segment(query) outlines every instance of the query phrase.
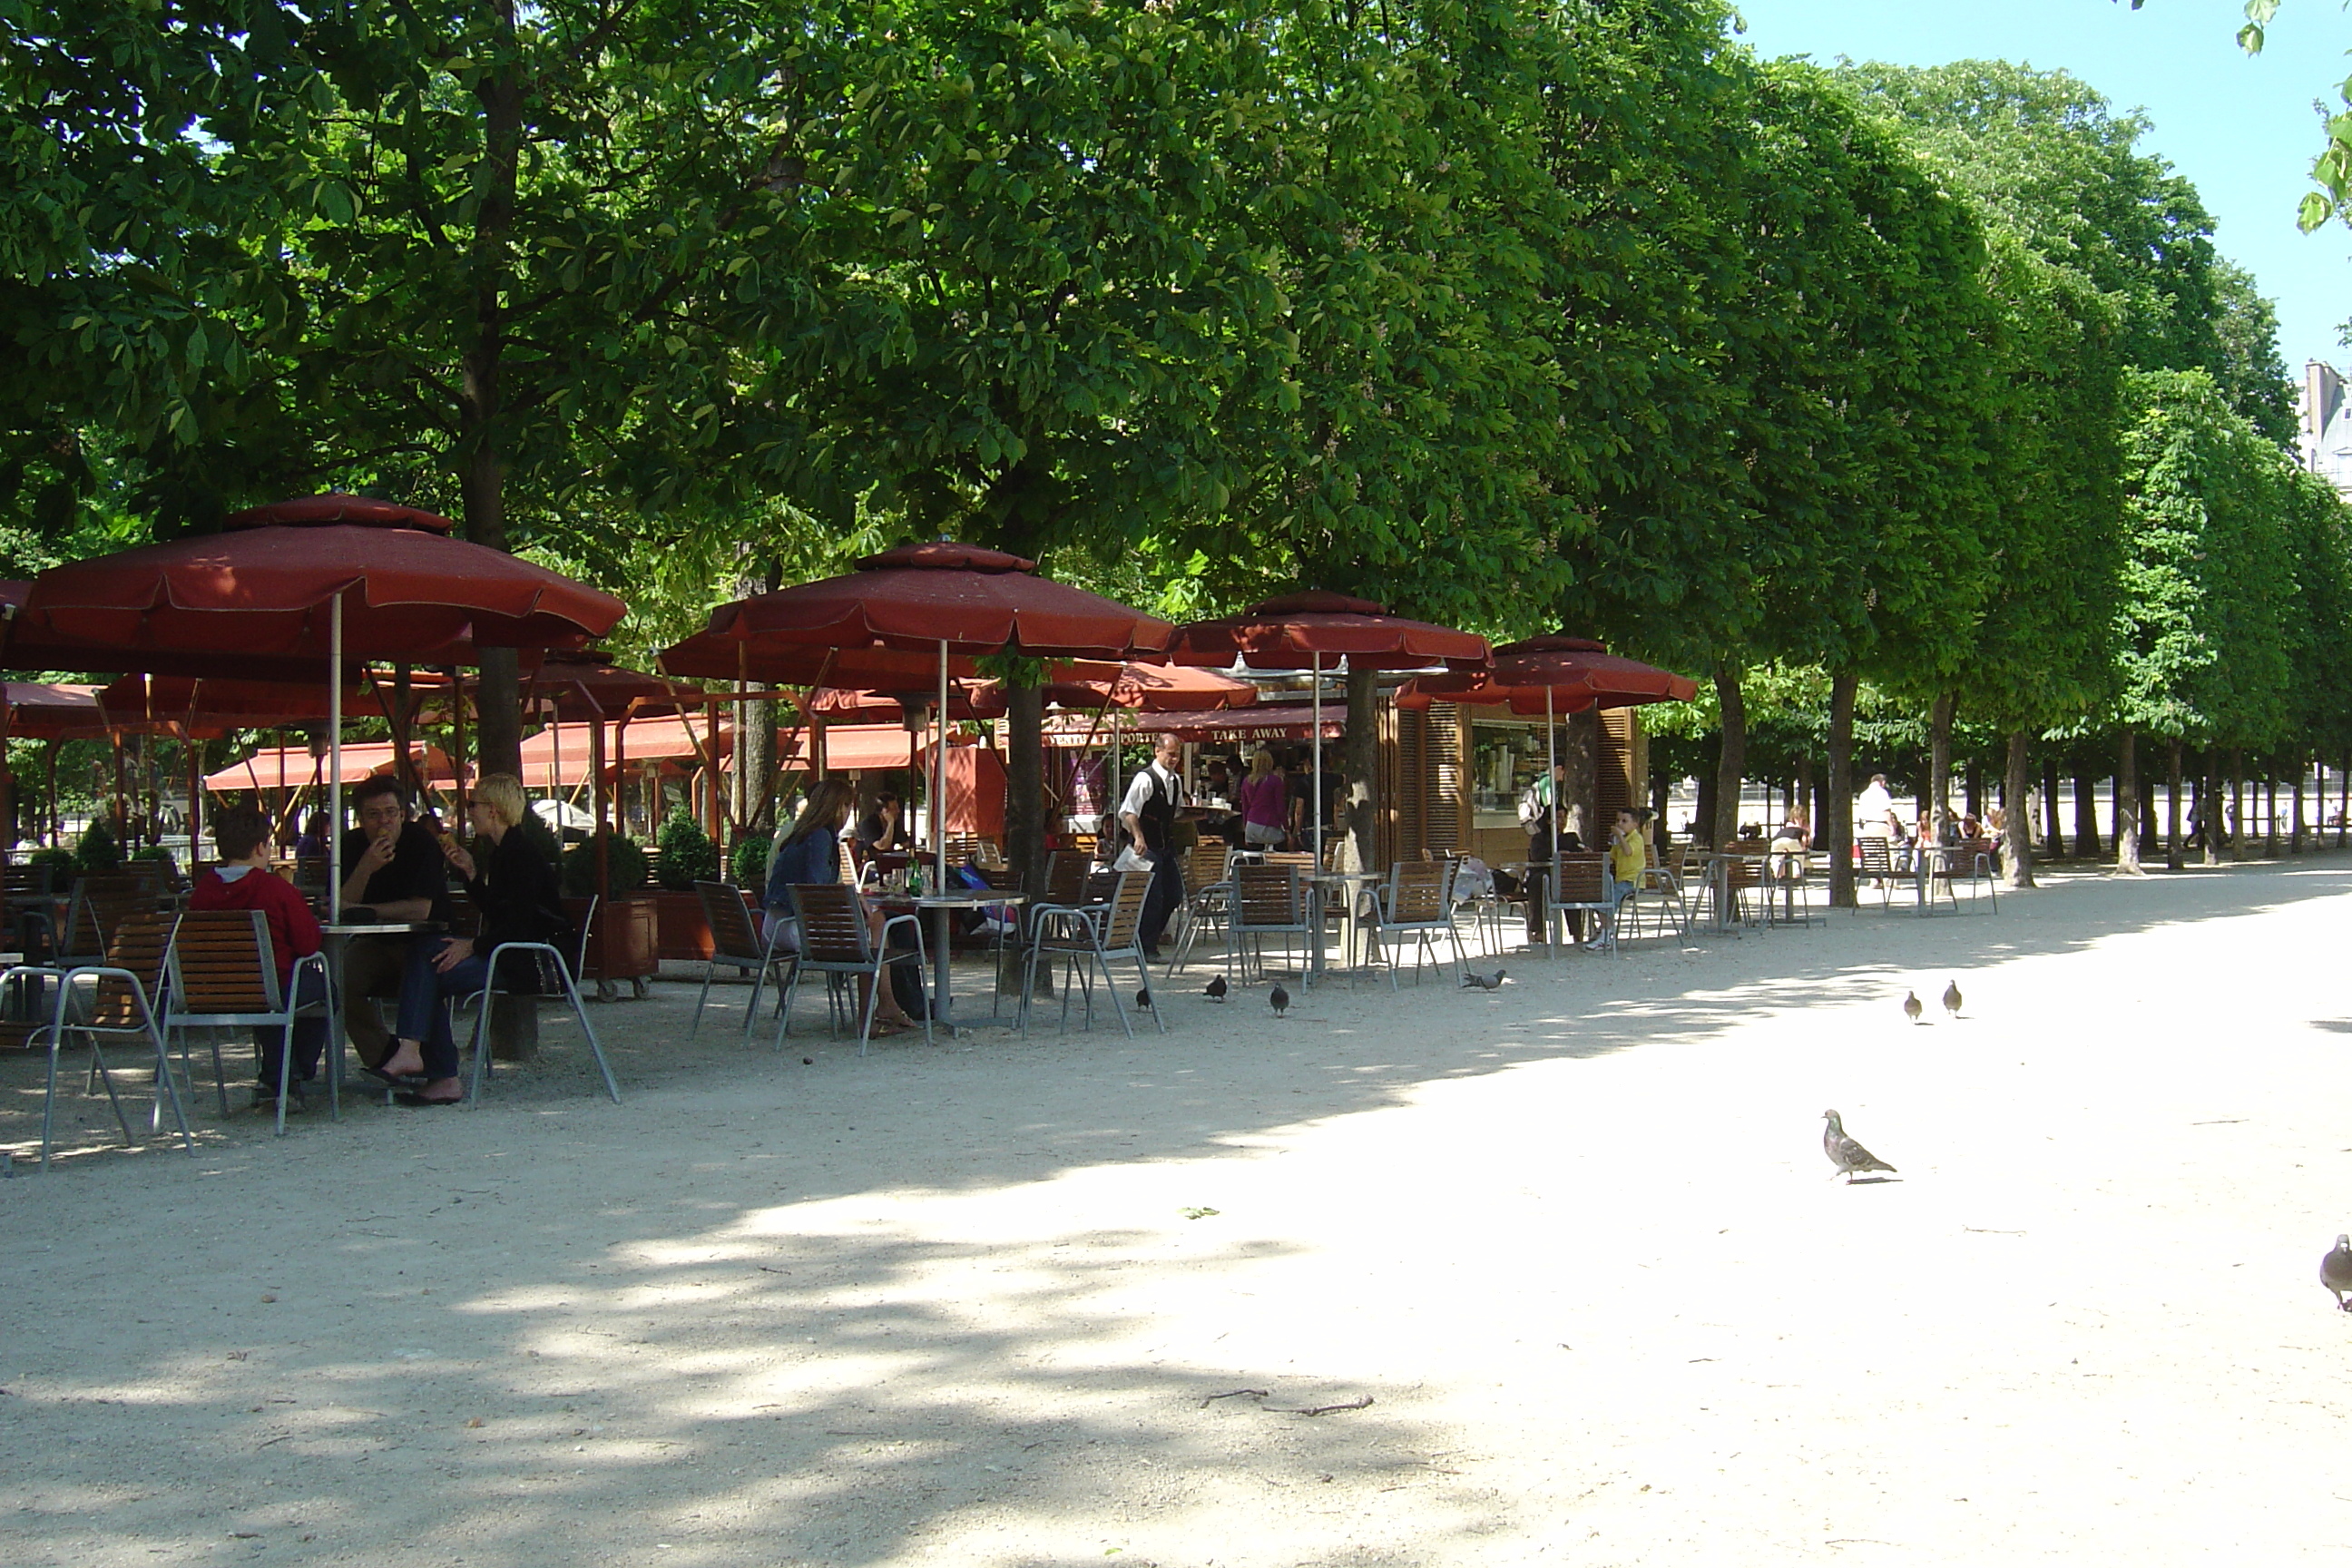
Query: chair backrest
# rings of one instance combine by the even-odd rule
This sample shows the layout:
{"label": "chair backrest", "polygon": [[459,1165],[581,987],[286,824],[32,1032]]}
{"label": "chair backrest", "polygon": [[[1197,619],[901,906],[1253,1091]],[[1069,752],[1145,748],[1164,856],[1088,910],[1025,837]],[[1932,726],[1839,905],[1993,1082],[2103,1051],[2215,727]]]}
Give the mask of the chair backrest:
{"label": "chair backrest", "polygon": [[765,956],[767,947],[754,925],[740,890],[717,881],[697,880],[694,885],[713,939],[714,952],[719,957],[758,962]]}
{"label": "chair backrest", "polygon": [[33,900],[50,896],[53,890],[54,863],[44,862],[40,864],[9,864],[0,868],[0,893],[11,900]]}
{"label": "chair backrest", "polygon": [[1888,841],[1882,836],[1864,836],[1857,839],[1860,858],[1859,868],[1861,874],[1867,876],[1892,874],[1892,860]]}
{"label": "chair backrest", "polygon": [[1200,843],[1186,852],[1182,868],[1183,882],[1188,893],[1224,880],[1228,847],[1221,840]]}
{"label": "chair backrest", "polygon": [[1118,873],[1110,897],[1108,916],[1104,924],[1103,946],[1106,952],[1120,952],[1138,944],[1141,916],[1152,873],[1147,870]]}
{"label": "chair backrest", "polygon": [[1759,885],[1761,873],[1760,863],[1753,858],[1741,857],[1726,860],[1724,866],[1725,885],[1734,892],[1755,888]]}
{"label": "chair backrest", "polygon": [[1234,927],[1303,927],[1306,918],[1300,868],[1295,864],[1244,864],[1234,867],[1234,890],[1231,904]]}
{"label": "chair backrest", "polygon": [[1604,854],[1594,852],[1562,853],[1556,858],[1552,897],[1555,902],[1565,904],[1597,904],[1605,900],[1604,877],[1607,858]]}
{"label": "chair backrest", "polygon": [[1267,866],[1284,866],[1296,868],[1310,874],[1316,868],[1315,857],[1308,851],[1280,851],[1267,850],[1261,857],[1260,864]]}
{"label": "chair backrest", "polygon": [[1092,862],[1091,854],[1086,851],[1060,850],[1050,853],[1047,863],[1044,903],[1073,907],[1083,898]]}
{"label": "chair backrest", "polygon": [[[162,991],[178,915],[142,910],[127,914],[119,922],[107,953],[108,965],[131,972],[150,1005],[155,1005]],[[100,1028],[139,1028],[147,1021],[131,988],[120,976],[100,976],[89,1016],[90,1024]]]}
{"label": "chair backrest", "polygon": [[251,1015],[282,1010],[280,982],[265,915],[257,910],[190,911],[181,916],[172,937],[169,965],[173,1013],[189,1015]]}
{"label": "chair backrest", "polygon": [[91,958],[107,952],[116,928],[126,914],[154,908],[157,894],[147,879],[132,875],[108,873],[84,876],[77,885],[61,953]]}
{"label": "chair backrest", "polygon": [[801,954],[803,963],[868,964],[874,958],[864,900],[855,889],[837,883],[794,885],[793,892],[801,927]]}
{"label": "chair backrest", "polygon": [[1412,924],[1437,922],[1447,918],[1451,864],[1444,859],[1425,862],[1399,862],[1392,865],[1387,892],[1384,920],[1391,923]]}

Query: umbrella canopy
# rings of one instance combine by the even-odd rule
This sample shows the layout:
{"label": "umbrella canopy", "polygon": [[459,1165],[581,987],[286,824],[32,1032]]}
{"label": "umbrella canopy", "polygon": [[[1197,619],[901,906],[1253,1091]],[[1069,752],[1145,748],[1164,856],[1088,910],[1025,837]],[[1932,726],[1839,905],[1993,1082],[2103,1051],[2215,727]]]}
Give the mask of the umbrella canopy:
{"label": "umbrella canopy", "polygon": [[[269,748],[256,752],[251,757],[205,777],[205,789],[215,794],[247,790],[292,791],[321,784],[327,780],[328,759],[305,748]],[[352,742],[341,749],[347,775],[392,773],[394,766],[394,746],[389,742]],[[445,786],[455,783],[455,770],[448,756],[436,747],[411,746],[411,758],[429,784]]]}
{"label": "umbrella canopy", "polygon": [[527,694],[533,707],[565,721],[614,717],[631,711],[642,714],[675,712],[681,705],[702,706],[707,694],[698,688],[616,666],[602,652],[550,651],[527,683]]}
{"label": "umbrella canopy", "polygon": [[[828,726],[824,735],[825,763],[830,770],[844,772],[908,769],[915,765],[917,752],[913,735],[901,724]],[[780,765],[787,769],[814,766],[809,740],[805,734],[797,737],[780,754]]]}
{"label": "umbrella canopy", "polygon": [[[943,646],[950,654],[981,655],[1009,649],[1034,657],[1121,658],[1164,649],[1172,629],[1168,624],[1088,592],[1038,577],[1034,562],[1007,553],[944,541],[900,547],[861,561],[855,572],[721,605],[711,614],[709,630],[722,639],[840,649],[876,647],[934,653]],[[887,689],[885,683],[860,681],[856,685]]]}
{"label": "umbrella canopy", "polygon": [[560,723],[523,738],[520,748],[524,781],[536,789],[586,781],[600,753],[609,778],[621,765],[614,760],[625,756],[629,766],[658,763],[698,761],[707,753],[715,759],[732,753],[732,724],[722,718],[717,724],[677,717],[635,719],[623,727],[618,721],[604,721],[601,749],[588,721]]}
{"label": "umbrella canopy", "polygon": [[1627,658],[1609,654],[1602,643],[1556,634],[1498,647],[1491,670],[1417,677],[1399,695],[1400,707],[1425,708],[1435,700],[1471,705],[1507,705],[1517,713],[1572,712],[1590,707],[1613,708],[1695,698],[1697,689],[1696,681]]}
{"label": "umbrella canopy", "polygon": [[[877,646],[839,649],[815,646],[749,641],[704,630],[664,649],[656,662],[671,677],[730,681],[740,679],[772,686],[824,687],[883,692],[925,690],[938,679],[939,655]],[[950,654],[948,673],[956,679],[972,679],[978,672],[971,656]]]}
{"label": "umbrella canopy", "polygon": [[[935,704],[935,696],[919,687],[900,692],[821,688],[812,693],[811,710],[829,724],[905,723],[908,699],[920,710]],[[1007,710],[1002,689],[993,680],[959,685],[950,691],[948,716],[952,722],[1003,719]]]}
{"label": "umbrella canopy", "polygon": [[101,737],[110,731],[99,688],[90,685],[8,681],[0,684],[0,732],[11,738],[47,740]]}
{"label": "umbrella canopy", "polygon": [[1046,702],[1055,707],[1090,709],[1115,707],[1153,713],[1205,711],[1250,706],[1259,700],[1255,685],[1209,668],[1179,665],[1115,665],[1088,661],[1058,668],[1046,689]]}
{"label": "umbrella canopy", "polygon": [[1180,664],[1225,666],[1238,658],[1249,668],[1272,671],[1337,668],[1343,659],[1353,668],[1407,668],[1442,663],[1457,669],[1483,667],[1490,657],[1484,637],[1389,614],[1380,604],[1326,591],[1310,591],[1271,599],[1234,616],[1192,623],[1179,628],[1168,647],[1171,660]]}
{"label": "umbrella canopy", "polygon": [[234,654],[315,660],[331,655],[330,605],[341,604],[343,657],[452,663],[460,646],[565,647],[607,632],[626,609],[619,600],[510,554],[451,538],[448,520],[404,507],[348,496],[325,495],[233,514],[224,532],[154,544],[56,567],[34,579],[14,633],[64,649],[85,644],[83,657],[120,669],[160,653]]}

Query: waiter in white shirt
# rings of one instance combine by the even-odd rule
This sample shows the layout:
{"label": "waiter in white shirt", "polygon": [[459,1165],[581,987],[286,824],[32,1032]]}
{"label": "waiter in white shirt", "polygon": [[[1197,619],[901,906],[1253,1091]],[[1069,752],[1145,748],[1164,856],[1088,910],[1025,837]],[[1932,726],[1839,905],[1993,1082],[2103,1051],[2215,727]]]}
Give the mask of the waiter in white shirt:
{"label": "waiter in white shirt", "polygon": [[1151,762],[1137,773],[1123,799],[1118,817],[1136,852],[1152,862],[1152,873],[1140,916],[1139,938],[1148,960],[1157,962],[1159,942],[1168,921],[1184,897],[1179,859],[1171,848],[1172,826],[1184,802],[1184,786],[1176,770],[1181,755],[1181,742],[1173,735],[1162,735],[1155,744]]}

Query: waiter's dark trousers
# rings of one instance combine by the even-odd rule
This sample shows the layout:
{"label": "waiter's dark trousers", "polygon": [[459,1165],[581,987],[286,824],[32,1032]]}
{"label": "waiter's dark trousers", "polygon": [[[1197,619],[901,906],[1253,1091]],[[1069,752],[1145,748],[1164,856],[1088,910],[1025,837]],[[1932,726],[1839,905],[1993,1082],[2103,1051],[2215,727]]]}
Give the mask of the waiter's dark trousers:
{"label": "waiter's dark trousers", "polygon": [[1179,857],[1173,850],[1158,850],[1140,917],[1139,936],[1147,952],[1156,952],[1168,922],[1184,898]]}

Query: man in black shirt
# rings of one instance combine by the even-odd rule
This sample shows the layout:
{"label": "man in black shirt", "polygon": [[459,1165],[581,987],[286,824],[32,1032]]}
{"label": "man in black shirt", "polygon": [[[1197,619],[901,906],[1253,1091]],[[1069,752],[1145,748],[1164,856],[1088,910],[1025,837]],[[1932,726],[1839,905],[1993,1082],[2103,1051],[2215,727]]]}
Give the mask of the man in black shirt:
{"label": "man in black shirt", "polygon": [[[360,830],[343,836],[341,861],[342,910],[387,922],[449,920],[451,914],[445,859],[433,832],[410,818],[405,790],[395,775],[381,774],[361,782],[353,795]],[[411,940],[406,934],[355,937],[346,944],[342,976],[344,1021],[347,1033],[362,1062],[373,1069],[391,1055],[394,1045],[373,1004],[375,997],[397,997]]]}

